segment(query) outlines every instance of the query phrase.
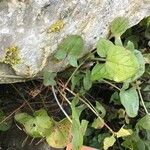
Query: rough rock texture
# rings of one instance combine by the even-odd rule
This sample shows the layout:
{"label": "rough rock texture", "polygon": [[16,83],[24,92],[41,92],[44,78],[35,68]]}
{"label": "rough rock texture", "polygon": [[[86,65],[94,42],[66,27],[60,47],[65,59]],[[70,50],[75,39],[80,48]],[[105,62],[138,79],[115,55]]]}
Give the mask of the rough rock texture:
{"label": "rough rock texture", "polygon": [[[86,43],[85,50],[86,51],[90,50],[95,43],[99,37],[104,37],[108,34],[109,30],[109,25],[111,21],[115,18],[119,16],[123,16],[128,17],[130,22],[130,27],[136,24],[142,19],[150,14],[150,0],[0,0],[0,67],[0,83],[4,83],[24,81],[26,77],[27,78],[32,78],[38,75],[43,69],[47,69],[55,71],[60,71],[67,65],[67,61],[57,63],[52,60],[52,55],[55,51],[58,44],[66,35],[71,34],[80,34],[84,38]],[[59,24],[57,29],[51,27],[57,24]],[[61,20],[61,24],[57,22]]]}

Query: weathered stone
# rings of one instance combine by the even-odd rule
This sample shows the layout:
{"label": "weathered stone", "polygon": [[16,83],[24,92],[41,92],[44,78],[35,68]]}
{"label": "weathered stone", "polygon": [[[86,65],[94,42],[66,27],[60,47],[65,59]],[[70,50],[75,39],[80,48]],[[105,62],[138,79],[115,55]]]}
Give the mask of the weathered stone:
{"label": "weathered stone", "polygon": [[[45,69],[55,71],[59,71],[65,68],[67,64],[67,59],[62,62],[56,62],[52,61],[52,55],[55,51],[58,44],[63,38],[69,34],[77,34],[82,35],[85,41],[85,52],[90,50],[98,39],[100,37],[106,37],[109,31],[109,27],[110,23],[115,18],[121,16],[128,17],[130,22],[130,27],[136,24],[142,19],[150,14],[150,0],[71,0],[73,1],[67,0],[0,0],[0,63],[0,68],[2,68],[0,71],[0,83],[6,83],[23,81],[27,78],[32,78],[36,76]],[[18,51],[12,51],[8,53],[8,49],[10,50],[15,47]],[[8,60],[13,57],[13,61],[8,61]]]}

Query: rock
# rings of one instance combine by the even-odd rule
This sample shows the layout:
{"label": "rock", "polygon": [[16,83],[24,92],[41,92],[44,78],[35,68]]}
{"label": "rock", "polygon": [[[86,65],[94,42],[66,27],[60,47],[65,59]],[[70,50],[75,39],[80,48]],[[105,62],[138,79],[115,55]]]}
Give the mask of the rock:
{"label": "rock", "polygon": [[52,58],[53,54],[56,50],[57,45],[63,38],[69,34],[78,34],[82,36],[86,42],[85,51],[86,52],[90,50],[98,39],[100,37],[106,37],[109,31],[110,22],[116,18],[120,16],[124,16],[128,17],[130,22],[130,27],[136,24],[142,19],[150,14],[150,0],[82,0],[41,0],[0,0],[0,68],[0,83],[10,83],[24,81],[27,79],[31,79],[36,76],[43,72],[43,70],[59,71],[63,69],[67,66],[67,59],[62,62],[54,62]]}

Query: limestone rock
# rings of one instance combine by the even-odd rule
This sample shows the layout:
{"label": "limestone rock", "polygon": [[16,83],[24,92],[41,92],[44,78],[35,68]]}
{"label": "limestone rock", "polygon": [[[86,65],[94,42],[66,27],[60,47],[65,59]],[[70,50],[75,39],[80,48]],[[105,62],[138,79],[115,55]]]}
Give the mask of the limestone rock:
{"label": "limestone rock", "polygon": [[[39,72],[41,72],[45,69],[55,71],[59,71],[65,68],[67,64],[67,61],[57,63],[52,60],[52,56],[55,51],[58,44],[64,37],[70,34],[77,34],[81,35],[84,39],[86,44],[85,48],[85,52],[90,50],[98,39],[100,37],[106,37],[109,31],[109,26],[112,21],[117,17],[124,16],[128,17],[130,22],[130,27],[136,24],[142,19],[150,14],[150,0],[71,0],[4,0],[0,0],[0,68],[0,83],[7,83],[18,82],[38,76]],[[53,27],[53,25],[57,25],[57,28]],[[61,25],[59,22],[61,19]]]}

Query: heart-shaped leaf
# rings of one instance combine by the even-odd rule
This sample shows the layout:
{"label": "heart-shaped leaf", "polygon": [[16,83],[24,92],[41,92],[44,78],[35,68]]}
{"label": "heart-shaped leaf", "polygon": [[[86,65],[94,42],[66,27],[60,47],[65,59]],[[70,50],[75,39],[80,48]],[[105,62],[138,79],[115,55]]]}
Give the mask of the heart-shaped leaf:
{"label": "heart-shaped leaf", "polygon": [[139,65],[138,66],[138,61],[136,57],[133,52],[130,51],[125,49],[125,48],[118,46],[113,46],[109,51],[107,55],[106,61],[105,65],[107,73],[111,76],[113,80],[117,82],[121,82],[126,80],[134,76],[137,72]]}
{"label": "heart-shaped leaf", "polygon": [[57,51],[54,56],[59,60],[63,60],[64,59],[68,56],[70,65],[75,66],[73,67],[77,67],[77,58],[79,57],[83,50],[84,46],[84,42],[81,36],[77,35],[70,35],[68,36],[64,39],[62,41],[59,45],[57,49]]}
{"label": "heart-shaped leaf", "polygon": [[131,88],[128,90],[121,90],[120,95],[120,99],[122,104],[125,108],[127,114],[131,117],[136,117],[138,113],[139,107],[139,97],[137,92],[135,88]]}
{"label": "heart-shaped leaf", "polygon": [[50,130],[51,132],[55,124],[54,120],[49,117],[47,113],[44,109],[42,109],[37,111],[32,115],[34,116],[29,115],[26,113],[19,113],[15,115],[15,120],[22,124],[23,124],[23,125],[25,129],[26,133],[35,138],[42,137],[44,137],[50,134]]}

